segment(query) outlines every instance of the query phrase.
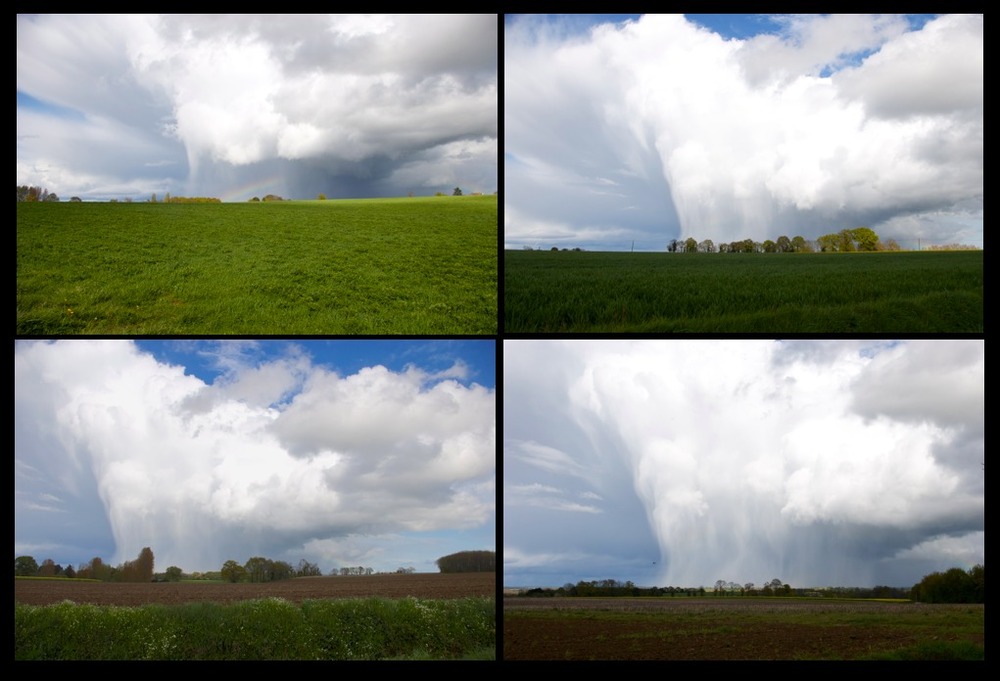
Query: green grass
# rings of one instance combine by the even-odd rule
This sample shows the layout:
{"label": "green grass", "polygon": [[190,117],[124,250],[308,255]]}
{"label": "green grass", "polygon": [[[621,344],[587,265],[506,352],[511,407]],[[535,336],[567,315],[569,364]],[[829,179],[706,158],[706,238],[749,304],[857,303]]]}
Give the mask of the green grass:
{"label": "green grass", "polygon": [[874,654],[860,659],[869,660],[939,661],[984,661],[984,647],[965,641],[952,642],[946,641],[937,641],[920,644],[894,651]]}
{"label": "green grass", "polygon": [[497,200],[496,196],[213,204],[18,203],[17,214],[17,333],[23,335],[323,334],[496,334],[498,313]]}
{"label": "green grass", "polygon": [[513,333],[592,332],[725,333],[981,333],[983,329],[983,251],[832,254],[698,254],[505,251],[504,330]]}
{"label": "green grass", "polygon": [[473,598],[447,600],[383,599],[306,600],[299,604],[272,598],[222,605],[214,603],[192,603],[174,606],[150,605],[139,607],[99,606],[66,602],[48,606],[15,605],[15,660],[370,660],[393,659],[492,659],[495,655],[495,599]]}

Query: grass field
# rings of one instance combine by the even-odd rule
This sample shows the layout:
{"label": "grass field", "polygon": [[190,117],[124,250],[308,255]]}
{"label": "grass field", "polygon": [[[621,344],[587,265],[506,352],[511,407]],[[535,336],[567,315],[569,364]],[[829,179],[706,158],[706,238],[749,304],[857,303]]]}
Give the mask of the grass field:
{"label": "grass field", "polygon": [[749,598],[731,599],[693,598],[599,599],[571,598],[504,598],[503,660],[984,660],[984,605],[935,605],[858,600]]}
{"label": "grass field", "polygon": [[388,599],[374,597],[365,599],[287,601],[279,598],[258,599],[225,604],[202,602],[179,605],[103,606],[65,602],[47,606],[15,605],[15,660],[371,660],[394,659],[495,659],[495,602],[493,598],[470,598],[450,600]]}
{"label": "grass field", "polygon": [[279,202],[234,204],[18,203],[17,213],[17,335],[189,335],[196,334],[283,335],[391,334],[493,335],[498,330],[497,196]]}
{"label": "grass field", "polygon": [[699,254],[506,251],[504,255],[504,331],[511,333],[652,332],[671,333],[983,333],[983,251],[831,254]]}

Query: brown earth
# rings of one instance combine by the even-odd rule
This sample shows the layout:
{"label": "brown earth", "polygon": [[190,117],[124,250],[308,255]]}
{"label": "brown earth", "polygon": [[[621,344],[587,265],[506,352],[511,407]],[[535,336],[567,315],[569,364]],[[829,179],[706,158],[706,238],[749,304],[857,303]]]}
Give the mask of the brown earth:
{"label": "brown earth", "polygon": [[275,597],[297,602],[308,599],[360,598],[374,596],[401,598],[408,596],[424,599],[442,599],[478,596],[496,596],[495,572],[447,574],[442,573],[306,577],[267,583],[205,583],[195,582],[173,583],[109,583],[66,580],[41,580],[15,579],[15,603],[45,605],[68,600],[78,603],[130,606],[154,603],[171,604],[208,601],[221,603],[253,599]]}
{"label": "brown earth", "polygon": [[[747,607],[763,612],[816,612],[842,607],[853,613],[896,608],[980,608],[984,606],[922,606],[918,604],[864,603],[833,605],[818,603],[792,603],[761,606],[730,601],[717,604],[701,602],[652,600],[623,603],[621,599],[599,599],[503,598],[503,660],[786,660],[857,659],[878,652],[896,650],[927,641],[927,634],[914,631],[915,626],[872,626],[859,619],[859,625],[823,624],[821,616],[813,623],[783,621],[779,613],[771,622],[756,616],[741,618]],[[938,640],[950,641],[967,640],[983,646],[984,636],[943,631]],[[518,613],[539,612],[544,609],[577,611],[560,617],[517,617]],[[622,617],[610,617],[602,610],[622,613]],[[644,616],[656,612],[664,613],[664,618]],[[644,613],[632,619],[627,612]]]}

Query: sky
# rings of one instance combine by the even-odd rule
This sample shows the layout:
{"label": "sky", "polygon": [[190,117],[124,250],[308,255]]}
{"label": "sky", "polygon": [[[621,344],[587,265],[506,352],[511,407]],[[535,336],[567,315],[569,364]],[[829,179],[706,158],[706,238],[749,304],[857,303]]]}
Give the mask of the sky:
{"label": "sky", "polygon": [[776,578],[795,587],[876,586],[910,587],[932,572],[984,563],[984,352],[983,341],[538,340],[508,340],[504,342],[503,499],[503,580],[506,587],[558,586],[583,581],[612,579],[644,586],[710,586],[719,581],[762,584]]}
{"label": "sky", "polygon": [[218,570],[229,559],[243,563],[254,555],[295,565],[305,558],[325,573],[340,567],[370,567],[379,572],[412,566],[417,572],[437,572],[436,559],[461,550],[496,550],[495,342],[491,340],[253,341],[24,340],[15,342],[15,554],[77,567],[96,557],[115,565],[135,559],[144,546],[153,549],[157,572],[176,565],[186,572]]}
{"label": "sky", "polygon": [[65,200],[74,195],[86,200],[179,196],[210,196],[239,202],[271,193],[294,199],[397,196],[476,191],[491,193],[497,190],[498,89],[497,85],[498,15],[17,15],[17,184],[42,186]]}
{"label": "sky", "polygon": [[671,239],[710,239],[715,243],[800,236],[813,240],[824,234],[864,226],[910,250],[930,244],[983,245],[983,15],[504,15],[504,223],[506,248],[569,248],[662,251]]}

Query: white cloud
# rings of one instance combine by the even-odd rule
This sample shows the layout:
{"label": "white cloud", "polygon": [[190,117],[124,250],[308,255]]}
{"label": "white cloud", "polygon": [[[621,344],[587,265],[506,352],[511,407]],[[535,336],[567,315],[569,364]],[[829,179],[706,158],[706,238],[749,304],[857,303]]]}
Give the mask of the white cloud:
{"label": "white cloud", "polygon": [[313,365],[300,353],[249,367],[230,355],[226,361],[236,368],[211,385],[138,351],[132,343],[113,341],[18,342],[15,354],[15,476],[17,535],[29,536],[44,519],[32,510],[100,508],[88,521],[96,525],[109,522],[118,560],[131,559],[144,546],[154,546],[158,560],[192,569],[215,569],[226,559],[294,549],[312,540],[413,531],[478,528],[494,514],[495,393],[473,383],[468,388],[449,377],[466,375],[463,363],[441,372],[427,372],[415,366],[397,373],[376,365],[343,378]]}
{"label": "white cloud", "polygon": [[[19,183],[49,182],[59,194],[108,192],[117,187],[148,195],[150,190],[225,194],[237,185],[264,181],[276,173],[274,163],[291,162],[280,171],[291,185],[304,182],[296,173],[312,170],[313,183],[332,195],[352,187],[382,192],[427,186],[431,175],[442,187],[456,182],[482,190],[496,188],[497,88],[497,15],[128,15],[23,15],[18,17]],[[418,159],[423,165],[423,184],[400,185],[393,174]],[[70,114],[55,122],[35,105],[21,104],[20,92],[43,104],[43,111],[56,104]],[[460,143],[470,155],[457,164],[447,150]],[[294,198],[313,197],[317,192],[296,185]],[[89,183],[87,177],[108,177],[107,182]]]}
{"label": "white cloud", "polygon": [[[505,480],[505,551],[601,554],[612,573],[592,575],[659,584],[707,584],[718,578],[754,580],[765,574],[803,585],[913,584],[927,571],[927,561],[908,560],[906,550],[936,537],[962,537],[981,530],[983,520],[982,343],[978,341],[841,342],[701,341],[586,341],[505,342]],[[559,510],[572,503],[589,504],[593,493],[610,522],[578,522]],[[577,581],[592,568],[569,562],[546,569],[541,579]],[[934,557],[938,564],[951,559],[943,552]],[[528,573],[512,577],[519,584]],[[533,404],[520,404],[530,394]]]}
{"label": "white cloud", "polygon": [[[670,238],[691,236],[726,241],[798,235],[809,237],[868,224],[886,238],[908,239],[913,215],[933,222],[935,241],[981,242],[981,236],[964,224],[968,204],[982,199],[982,16],[942,17],[910,32],[904,17],[851,15],[788,17],[783,33],[730,41],[677,15],[647,15],[636,21],[598,26],[586,35],[564,36],[536,28],[529,18],[507,25],[505,49],[505,207],[519,218],[505,225],[507,245],[516,248],[538,236],[561,245],[626,248],[634,237],[648,250],[661,250]],[[610,177],[618,183],[614,192],[593,192],[597,180]],[[981,231],[981,209],[973,217]]]}

